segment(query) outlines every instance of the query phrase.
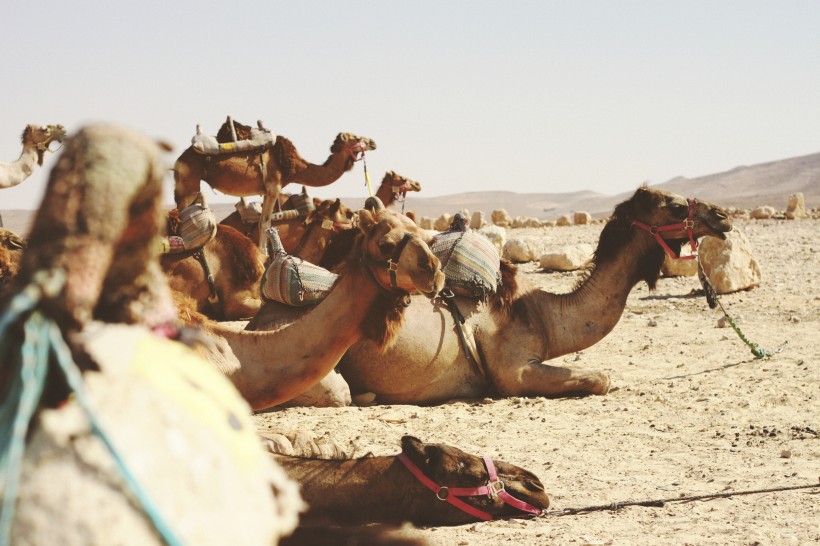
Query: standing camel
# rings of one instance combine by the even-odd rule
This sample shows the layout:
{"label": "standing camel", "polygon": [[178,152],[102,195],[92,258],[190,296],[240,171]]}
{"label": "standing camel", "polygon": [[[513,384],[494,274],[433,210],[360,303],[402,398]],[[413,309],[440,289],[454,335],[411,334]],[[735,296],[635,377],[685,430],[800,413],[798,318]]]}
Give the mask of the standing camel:
{"label": "standing camel", "polygon": [[228,344],[233,354],[225,358],[221,355],[206,355],[227,375],[254,410],[262,410],[285,402],[305,392],[332,371],[346,350],[359,339],[367,338],[380,347],[391,343],[401,323],[404,306],[410,292],[421,293],[430,299],[442,289],[444,280],[439,261],[417,234],[418,228],[410,219],[391,210],[371,211],[364,209],[358,212],[359,235],[347,260],[339,267],[339,277],[326,298],[316,305],[307,309],[298,321],[280,329],[275,325],[277,312],[293,308],[270,302],[266,303],[255,318],[258,328],[270,331],[238,331],[211,321],[205,324],[205,330]]}
{"label": "standing camel", "polygon": [[[263,195],[260,235],[257,242],[260,249],[265,249],[265,233],[270,224],[270,218],[281,189],[291,182],[313,187],[325,186],[334,182],[353,167],[366,151],[376,150],[376,145],[373,140],[348,133],[339,133],[330,148],[331,154],[323,164],[309,163],[301,157],[292,142],[284,137],[278,136],[273,146],[261,151],[247,151],[208,156],[199,153],[191,146],[180,155],[174,166],[176,208],[181,210],[190,205],[200,189],[200,183],[203,179],[214,188],[227,194],[241,197],[257,195]],[[244,126],[237,124],[236,130],[238,138],[245,138]],[[221,133],[225,133],[224,125]]]}
{"label": "standing camel", "polygon": [[385,174],[376,192],[376,197],[379,197],[386,208],[401,200],[402,203],[408,192],[419,192],[422,188],[421,184],[418,182],[398,174],[394,171],[388,171]]}
{"label": "standing camel", "polygon": [[[723,238],[732,227],[726,211],[716,205],[641,186],[630,199],[618,205],[602,230],[594,257],[586,276],[571,293],[555,294],[527,287],[508,263],[502,261],[502,289],[485,303],[462,297],[452,299],[463,317],[463,338],[472,346],[471,357],[466,356],[451,312],[445,303],[414,298],[405,313],[404,325],[393,346],[384,352],[378,345],[366,340],[352,346],[340,363],[339,370],[350,386],[352,393],[375,393],[377,403],[396,404],[429,404],[457,398],[473,398],[491,395],[510,396],[540,396],[573,393],[606,394],[611,380],[604,373],[571,369],[549,364],[544,361],[582,350],[598,342],[614,328],[621,316],[631,289],[642,280],[654,289],[664,260],[664,245],[679,249],[682,243],[707,235]],[[657,226],[655,235],[648,231]]]}
{"label": "standing camel", "polygon": [[23,148],[20,156],[17,161],[10,163],[0,162],[0,189],[13,187],[19,184],[30,176],[37,165],[42,166],[45,152],[49,150],[49,145],[54,142],[62,143],[66,135],[66,129],[61,125],[40,125],[28,124],[24,130],[21,137]]}

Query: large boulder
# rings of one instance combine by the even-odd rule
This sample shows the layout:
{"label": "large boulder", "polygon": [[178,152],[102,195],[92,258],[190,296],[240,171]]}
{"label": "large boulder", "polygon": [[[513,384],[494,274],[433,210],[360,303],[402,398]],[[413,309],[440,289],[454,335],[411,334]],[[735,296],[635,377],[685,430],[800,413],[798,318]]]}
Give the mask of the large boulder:
{"label": "large boulder", "polygon": [[585,211],[575,211],[573,219],[575,225],[586,225],[592,223],[592,218],[591,214]]}
{"label": "large boulder", "polygon": [[421,229],[430,230],[434,229],[433,228],[434,223],[432,219],[432,218],[426,216],[422,216],[418,224]]}
{"label": "large boulder", "polygon": [[805,205],[805,199],[803,193],[799,192],[789,195],[788,200],[787,209],[785,215],[787,219],[801,219],[807,217]]}
{"label": "large boulder", "polygon": [[545,254],[540,257],[539,264],[542,269],[549,271],[573,271],[581,268],[592,258],[594,251],[594,247],[590,244],[579,244],[565,247],[557,251]]}
{"label": "large boulder", "polygon": [[440,231],[445,231],[449,229],[453,217],[449,214],[445,213],[440,216],[440,217],[436,219],[433,225],[433,229]]}
{"label": "large boulder", "polygon": [[572,218],[567,214],[559,216],[556,220],[556,226],[568,226],[572,225]]}
{"label": "large boulder", "polygon": [[534,237],[517,237],[508,240],[503,247],[502,257],[509,260],[514,263],[522,263],[537,260],[544,252],[544,243],[540,238]]}
{"label": "large boulder", "polygon": [[697,274],[698,268],[697,260],[691,259],[676,259],[666,255],[661,268],[661,274],[665,277],[672,277],[693,276]]}
{"label": "large boulder", "polygon": [[472,214],[470,222],[469,227],[476,230],[481,228],[488,224],[487,223],[483,211],[476,211]]}
{"label": "large boulder", "polygon": [[506,241],[506,230],[502,227],[494,225],[486,225],[479,229],[478,232],[488,238],[496,248],[500,256],[503,256],[503,251]]}
{"label": "large boulder", "polygon": [[510,227],[512,224],[512,219],[509,214],[505,209],[498,209],[492,211],[491,216],[491,220],[494,225],[502,227]]}
{"label": "large boulder", "polygon": [[766,205],[766,206],[757,207],[750,212],[750,217],[753,219],[770,219],[776,214],[776,210],[771,206]]}
{"label": "large boulder", "polygon": [[736,228],[726,234],[725,241],[715,237],[704,237],[701,242],[698,253],[702,269],[698,273],[702,283],[704,272],[712,286],[718,294],[726,294],[759,286],[761,279],[761,271],[748,240],[742,232]]}

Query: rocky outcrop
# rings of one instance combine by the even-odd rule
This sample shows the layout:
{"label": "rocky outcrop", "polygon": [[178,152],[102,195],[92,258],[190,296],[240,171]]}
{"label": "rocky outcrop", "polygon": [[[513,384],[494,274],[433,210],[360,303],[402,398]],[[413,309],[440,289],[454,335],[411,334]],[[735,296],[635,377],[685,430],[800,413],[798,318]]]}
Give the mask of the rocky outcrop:
{"label": "rocky outcrop", "polygon": [[807,217],[805,205],[805,199],[803,193],[797,192],[798,193],[791,194],[788,199],[787,209],[785,215],[787,219],[802,219]]}
{"label": "rocky outcrop", "polygon": [[541,268],[547,271],[573,271],[581,268],[592,258],[594,251],[594,247],[590,244],[579,244],[565,247],[557,251],[545,254],[540,257],[539,264]]}

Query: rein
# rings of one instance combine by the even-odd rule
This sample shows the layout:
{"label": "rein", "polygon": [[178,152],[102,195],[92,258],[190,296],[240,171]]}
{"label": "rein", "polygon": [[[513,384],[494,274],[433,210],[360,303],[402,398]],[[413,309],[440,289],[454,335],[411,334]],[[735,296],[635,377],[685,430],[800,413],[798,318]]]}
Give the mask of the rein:
{"label": "rein", "polygon": [[[639,228],[653,235],[664,250],[671,258],[688,260],[697,258],[696,249],[697,251],[697,243],[693,235],[694,222],[693,218],[694,210],[697,200],[695,199],[689,199],[689,210],[688,217],[684,222],[660,226],[650,226],[634,219],[631,225]],[[685,229],[689,238],[692,255],[680,256],[671,249],[661,235],[661,232],[669,231],[679,229]]]}
{"label": "rein", "polygon": [[435,493],[437,499],[449,503],[464,512],[483,521],[489,521],[494,519],[493,515],[468,504],[457,497],[478,496],[486,495],[489,499],[498,498],[507,504],[525,513],[518,517],[539,516],[542,510],[514,497],[506,491],[504,482],[499,479],[492,459],[487,456],[481,457],[488,472],[488,482],[482,486],[453,488],[439,485],[425,475],[404,453],[396,456],[412,474],[426,487]]}

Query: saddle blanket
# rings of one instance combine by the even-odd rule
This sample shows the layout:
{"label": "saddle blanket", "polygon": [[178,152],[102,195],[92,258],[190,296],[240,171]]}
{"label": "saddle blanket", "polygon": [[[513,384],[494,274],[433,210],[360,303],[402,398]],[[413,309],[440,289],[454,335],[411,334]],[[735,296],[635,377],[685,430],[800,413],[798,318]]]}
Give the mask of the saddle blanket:
{"label": "saddle blanket", "polygon": [[495,246],[484,236],[473,231],[450,230],[437,235],[429,246],[431,250],[441,262],[446,279],[445,286],[451,289],[454,294],[476,298],[486,299],[487,295],[495,292],[501,281],[500,258]]}
{"label": "saddle blanket", "polygon": [[197,126],[197,132],[192,139],[192,146],[195,151],[205,155],[218,155],[237,152],[250,151],[261,151],[269,148],[273,146],[276,140],[276,136],[270,131],[266,129],[251,128],[251,139],[222,143],[218,142],[215,136],[206,135],[201,132],[200,126]]}

